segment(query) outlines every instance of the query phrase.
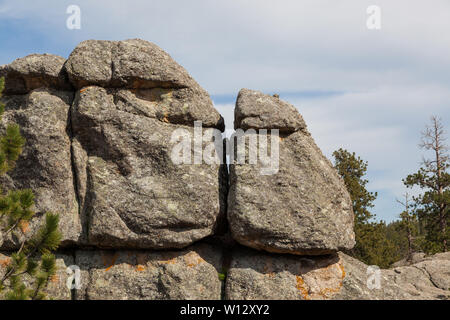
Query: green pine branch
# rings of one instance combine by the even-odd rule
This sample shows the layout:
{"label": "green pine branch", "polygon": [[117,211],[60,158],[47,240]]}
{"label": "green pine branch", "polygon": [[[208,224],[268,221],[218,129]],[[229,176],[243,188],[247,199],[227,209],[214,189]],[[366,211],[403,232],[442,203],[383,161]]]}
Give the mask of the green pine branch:
{"label": "green pine branch", "polygon": [[[58,229],[59,219],[58,214],[46,213],[42,226],[29,238],[27,234],[27,225],[35,215],[34,208],[34,196],[31,189],[9,190],[5,193],[0,192],[0,231],[3,237],[13,235],[20,236],[24,239],[17,251],[11,254],[9,262],[0,275],[0,298],[14,300],[41,300],[46,298],[45,290],[51,278],[56,272],[56,260],[52,252],[58,248],[61,240],[61,234]],[[19,126],[15,124],[9,124],[6,128],[4,135],[0,137],[0,174],[4,174],[14,168],[25,144],[25,140],[21,135]],[[0,101],[0,121],[6,107]],[[0,78],[0,99],[4,86],[4,79]]]}

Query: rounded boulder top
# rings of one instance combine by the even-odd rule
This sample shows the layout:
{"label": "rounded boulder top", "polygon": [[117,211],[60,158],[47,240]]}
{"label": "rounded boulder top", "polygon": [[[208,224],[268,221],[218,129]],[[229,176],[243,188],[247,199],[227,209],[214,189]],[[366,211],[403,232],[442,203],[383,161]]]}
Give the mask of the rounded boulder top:
{"label": "rounded boulder top", "polygon": [[107,87],[138,88],[142,89],[155,88],[198,88],[198,85],[183,67],[173,60],[170,55],[153,43],[139,39],[131,39],[122,41],[90,40],[81,42],[70,55],[65,66],[71,82],[76,88],[92,85]]}

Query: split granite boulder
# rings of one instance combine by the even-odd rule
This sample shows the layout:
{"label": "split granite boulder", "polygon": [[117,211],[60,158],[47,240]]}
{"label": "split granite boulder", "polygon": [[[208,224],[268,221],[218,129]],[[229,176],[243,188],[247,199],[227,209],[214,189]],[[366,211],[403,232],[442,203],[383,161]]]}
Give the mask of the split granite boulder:
{"label": "split granite boulder", "polygon": [[221,215],[224,215],[223,181],[227,178],[222,164],[174,164],[171,157],[172,149],[171,136],[174,131],[181,128],[193,136],[193,127],[176,125],[157,117],[154,113],[167,98],[165,91],[158,91],[153,93],[158,99],[150,101],[136,97],[131,91],[125,92],[120,90],[89,86],[78,93],[72,111],[74,163],[78,178],[77,183],[82,213],[89,218],[88,240],[91,245],[110,248],[181,248],[214,233]]}
{"label": "split granite boulder", "polygon": [[[181,248],[212,234],[224,220],[227,173],[224,164],[174,164],[170,156],[173,148],[172,133],[181,128],[192,135],[195,120],[205,128],[225,129],[223,119],[215,109],[207,92],[199,86],[191,76],[166,53],[154,44],[141,40],[121,41],[85,41],[78,46],[67,60],[50,54],[26,56],[0,68],[0,75],[6,78],[5,102],[7,107],[2,126],[12,122],[18,123],[27,142],[16,169],[1,178],[3,189],[30,188],[35,192],[37,217],[30,225],[30,232],[34,231],[43,212],[50,211],[60,214],[64,245],[91,245],[110,248]],[[17,247],[19,239],[2,239],[2,249]]]}
{"label": "split granite boulder", "polygon": [[351,200],[343,182],[331,164],[320,151],[309,133],[301,116],[294,107],[274,97],[268,96],[259,92],[243,89],[238,96],[235,112],[235,129],[278,129],[281,133],[279,138],[273,135],[270,139],[279,139],[279,169],[275,174],[261,175],[262,162],[254,164],[233,162],[230,166],[230,186],[228,198],[228,217],[233,237],[243,245],[272,252],[305,255],[321,255],[352,248],[355,242],[353,228],[353,216]]}
{"label": "split granite boulder", "polygon": [[[223,130],[223,119],[213,106],[208,94],[170,56],[155,45],[141,40],[129,40],[120,42],[100,41],[86,41],[80,44],[70,56],[65,66],[71,81],[79,89],[72,107],[72,119],[74,162],[82,215],[88,217],[88,240],[91,245],[110,248],[181,248],[214,233],[225,212],[226,167],[222,164],[175,164],[171,157],[174,144],[172,134],[177,130],[183,130],[193,137],[194,121],[200,121],[203,127]],[[192,160],[194,153],[193,148],[189,151]]]}

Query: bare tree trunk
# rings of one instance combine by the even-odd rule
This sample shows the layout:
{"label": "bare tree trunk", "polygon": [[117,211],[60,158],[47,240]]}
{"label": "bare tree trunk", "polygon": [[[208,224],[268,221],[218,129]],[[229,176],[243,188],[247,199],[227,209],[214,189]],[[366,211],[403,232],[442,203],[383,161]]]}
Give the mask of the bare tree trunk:
{"label": "bare tree trunk", "polygon": [[403,202],[397,199],[397,202],[404,206],[405,208],[404,213],[401,214],[402,219],[406,225],[407,238],[408,244],[408,249],[407,258],[406,256],[407,261],[411,261],[412,260],[413,250],[413,243],[412,226],[411,228],[412,223],[410,214],[409,209],[409,195],[406,191],[405,195],[404,193],[405,201]]}
{"label": "bare tree trunk", "polygon": [[[407,230],[408,244],[408,259],[412,259],[413,252],[412,239],[412,235],[411,228],[408,226]],[[410,221],[408,221],[408,225],[410,223]]]}
{"label": "bare tree trunk", "polygon": [[439,204],[439,214],[438,218],[439,224],[439,228],[442,235],[442,241],[443,251],[446,252],[447,250],[447,240],[445,236],[446,232],[447,223],[445,215],[445,205],[443,201],[444,189],[442,183],[442,160],[441,153],[445,151],[445,146],[446,145],[442,144],[441,138],[443,139],[442,135],[444,134],[442,125],[437,117],[432,117],[433,126],[432,130],[433,130],[432,134],[428,133],[428,137],[434,140],[429,147],[431,149],[435,152],[436,169],[437,181],[436,188],[438,193],[441,200]]}
{"label": "bare tree trunk", "polygon": [[[442,127],[437,117],[432,117],[434,133],[433,136],[434,140],[434,144],[433,148],[435,152],[436,169],[437,179],[438,177],[437,190],[441,200],[443,198],[443,194],[444,192],[442,184],[442,168],[441,151],[442,153],[441,137],[443,133],[442,131]],[[439,218],[440,231],[443,236],[443,251],[446,252],[447,250],[446,229],[445,204],[441,201],[439,207],[439,215],[438,220]]]}

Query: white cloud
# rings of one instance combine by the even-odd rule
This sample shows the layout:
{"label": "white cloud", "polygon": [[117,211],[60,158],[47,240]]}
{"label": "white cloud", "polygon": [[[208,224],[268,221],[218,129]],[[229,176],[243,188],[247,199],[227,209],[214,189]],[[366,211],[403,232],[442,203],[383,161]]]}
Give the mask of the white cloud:
{"label": "white cloud", "polygon": [[434,0],[432,6],[420,0],[377,1],[382,10],[382,30],[369,32],[366,27],[366,8],[372,1],[356,0],[333,1],[319,0],[300,1],[294,0],[270,1],[253,0],[233,1],[142,1],[130,0],[126,2],[105,0],[91,1],[84,0],[76,1],[82,11],[82,30],[74,32],[65,29],[66,7],[74,1],[49,1],[30,2],[23,0],[4,0],[5,4],[10,6],[9,16],[24,18],[37,28],[64,37],[63,41],[76,41],[87,38],[119,39],[141,37],[159,44],[190,70],[200,83],[213,94],[235,92],[242,87],[250,87],[265,90],[287,90],[291,91],[321,88],[325,90],[363,90],[379,85],[443,81],[447,82],[450,69],[450,45],[446,31],[450,25],[445,13],[450,11],[450,3],[445,0]]}

